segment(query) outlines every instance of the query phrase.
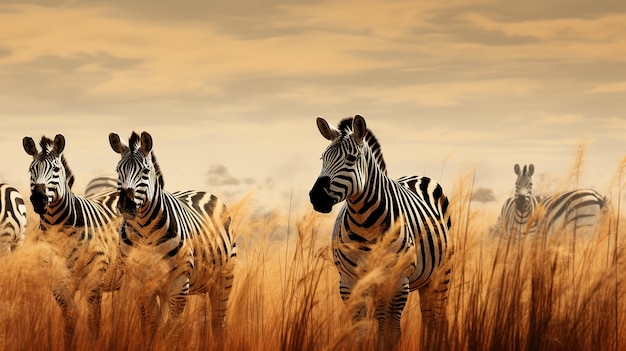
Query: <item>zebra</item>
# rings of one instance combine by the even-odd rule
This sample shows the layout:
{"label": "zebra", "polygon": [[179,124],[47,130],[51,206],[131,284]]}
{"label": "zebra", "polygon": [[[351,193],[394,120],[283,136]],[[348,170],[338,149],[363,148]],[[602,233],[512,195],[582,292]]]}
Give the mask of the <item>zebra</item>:
{"label": "zebra", "polygon": [[538,234],[545,236],[550,236],[557,233],[592,233],[595,229],[607,204],[607,198],[594,189],[584,188],[546,195],[532,195],[532,177],[534,173],[534,164],[522,167],[518,164],[514,164],[514,171],[517,176],[515,187],[515,195],[504,202],[498,221],[498,229],[504,234],[513,239],[528,236],[532,237]]}
{"label": "zebra", "polygon": [[88,198],[100,193],[109,191],[113,190],[117,191],[117,177],[106,175],[102,175],[94,178],[86,185],[84,196]]}
{"label": "zebra", "polygon": [[[232,287],[234,276],[233,271],[236,258],[236,247],[230,225],[231,219],[223,202],[217,196],[201,191],[189,190],[170,193],[164,189],[164,179],[154,153],[152,136],[144,131],[139,135],[133,131],[127,145],[121,141],[118,134],[110,132],[109,139],[112,149],[122,157],[117,165],[119,200],[118,207],[123,216],[121,231],[121,249],[126,267],[130,266],[125,261],[131,254],[131,250],[140,250],[142,257],[149,256],[152,261],[161,262],[165,267],[165,271],[157,269],[143,271],[137,279],[146,293],[139,301],[143,331],[151,341],[159,324],[159,316],[167,317],[166,328],[179,318],[185,307],[188,295],[208,293],[211,306],[211,326],[214,337],[220,342],[223,334],[227,304]],[[161,306],[157,305],[157,296]]]}
{"label": "zebra", "polygon": [[52,292],[64,316],[65,349],[72,349],[73,337],[80,313],[75,298],[80,285],[89,306],[87,319],[89,332],[94,340],[99,337],[102,293],[115,290],[119,287],[120,272],[117,259],[118,237],[115,227],[115,221],[118,216],[117,205],[117,191],[102,193],[89,199],[75,194],[72,190],[74,176],[63,153],[65,146],[65,137],[58,133],[53,140],[43,136],[40,142],[40,152],[31,136],[23,137],[23,149],[34,158],[29,166],[31,195],[30,200],[35,212],[40,218],[41,235],[39,239],[56,247],[70,274],[69,280],[59,274],[55,276],[52,286]]}
{"label": "zebra", "polygon": [[538,215],[536,227],[538,232],[548,236],[561,233],[570,234],[575,236],[579,234],[586,235],[591,235],[596,229],[604,214],[611,211],[611,207],[609,202],[606,197],[594,189],[588,188],[582,188],[549,195],[547,195],[539,204],[543,209],[543,214]]}
{"label": "zebra", "polygon": [[[449,233],[451,222],[448,210],[449,201],[441,186],[430,178],[421,176],[405,176],[393,181],[388,177],[380,145],[360,115],[342,120],[336,128],[320,117],[316,118],[317,126],[322,136],[331,142],[322,155],[322,170],[309,194],[314,210],[323,213],[330,213],[334,205],[346,200],[337,216],[332,235],[333,259],[340,276],[339,291],[343,302],[347,301],[360,278],[365,274],[362,263],[366,261],[374,244],[380,241],[386,231],[399,226],[399,232],[389,232],[396,236],[390,244],[397,256],[407,252],[412,255],[410,267],[398,281],[388,283],[397,285],[394,295],[388,303],[375,307],[378,323],[378,349],[392,349],[401,335],[400,319],[410,291],[419,290],[422,318],[430,333],[431,342],[434,335],[442,336],[446,342],[448,321],[445,311],[451,271],[451,259],[453,247]],[[365,317],[366,307],[362,302],[353,318],[355,322]]]}
{"label": "zebra", "polygon": [[26,223],[27,225],[26,214],[26,206],[23,197],[16,188],[4,183],[0,183],[0,256],[5,256],[14,251],[23,244],[25,237]]}
{"label": "zebra", "polygon": [[518,238],[524,235],[533,235],[536,228],[536,222],[532,220],[535,212],[543,198],[542,196],[535,196],[532,191],[532,177],[534,173],[534,164],[524,165],[523,168],[518,164],[514,164],[514,172],[517,177],[515,184],[515,194],[506,200],[502,207],[498,221],[497,230],[506,237],[511,238]]}

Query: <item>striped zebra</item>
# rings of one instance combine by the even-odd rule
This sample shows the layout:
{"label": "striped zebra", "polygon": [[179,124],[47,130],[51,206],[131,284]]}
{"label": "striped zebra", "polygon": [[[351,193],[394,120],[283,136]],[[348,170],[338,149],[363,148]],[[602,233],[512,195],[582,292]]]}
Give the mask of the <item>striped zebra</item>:
{"label": "striped zebra", "polygon": [[562,233],[575,236],[580,235],[590,235],[594,233],[601,220],[603,215],[606,211],[610,211],[610,204],[604,195],[593,189],[579,189],[548,195],[541,201],[540,205],[543,209],[544,213],[539,215],[537,221],[537,232],[547,235],[552,235]]}
{"label": "striped zebra", "polygon": [[[367,129],[365,119],[357,115],[353,118],[343,119],[337,127],[331,126],[321,117],[317,117],[317,126],[322,135],[331,142],[322,155],[322,170],[309,194],[311,203],[317,212],[330,213],[334,204],[347,200],[338,213],[332,236],[333,257],[340,276],[339,291],[343,300],[347,301],[360,278],[365,274],[363,264],[367,259],[373,245],[382,240],[383,234],[399,225],[399,232],[391,231],[389,235],[397,235],[388,247],[398,256],[408,251],[411,255],[410,266],[398,280],[388,284],[396,284],[395,292],[391,300],[375,307],[378,321],[378,349],[392,349],[401,335],[400,319],[410,291],[419,291],[423,323],[427,326],[431,340],[437,335],[447,341],[447,330],[448,320],[445,312],[451,269],[451,257],[453,248],[449,231],[451,224],[448,209],[449,202],[441,186],[427,177],[407,176],[394,180],[388,178],[380,146],[371,131]],[[362,302],[353,318],[359,320],[365,317],[366,307]]]}
{"label": "striped zebra", "polygon": [[117,191],[117,177],[110,176],[106,175],[102,175],[94,178],[90,180],[85,189],[85,194],[84,196],[88,198],[101,193],[111,191]]}
{"label": "striped zebra", "polygon": [[591,234],[595,229],[607,204],[606,198],[594,189],[579,189],[548,195],[532,195],[532,176],[534,172],[534,164],[522,168],[516,163],[514,170],[517,177],[515,185],[515,195],[505,201],[498,222],[498,229],[504,234],[514,239],[526,236],[531,236],[538,234],[549,236],[556,233]]}
{"label": "striped zebra", "polygon": [[503,205],[498,221],[498,228],[501,234],[509,238],[518,238],[524,235],[530,235],[534,234],[536,227],[536,221],[533,220],[533,216],[540,203],[542,198],[534,195],[532,191],[532,177],[534,173],[534,164],[522,167],[518,164],[514,164],[514,172],[517,177],[515,183],[515,195],[507,199]]}
{"label": "striped zebra", "polygon": [[74,182],[74,176],[63,153],[65,146],[65,137],[59,133],[53,140],[42,136],[39,152],[33,139],[27,136],[23,140],[23,147],[27,154],[32,156],[33,160],[29,168],[30,176],[31,204],[40,218],[41,240],[48,242],[56,247],[70,274],[70,278],[66,279],[62,276],[56,276],[52,284],[52,290],[55,298],[62,311],[65,325],[65,349],[72,349],[73,337],[79,315],[75,295],[80,286],[88,304],[88,328],[94,340],[99,337],[102,291],[112,291],[118,287],[120,273],[117,265],[118,235],[114,226],[114,220],[118,217],[117,206],[117,192],[104,193],[88,199],[73,193],[71,188]]}
{"label": "striped zebra", "polygon": [[146,132],[139,135],[133,131],[126,146],[116,133],[110,133],[109,139],[112,149],[122,156],[117,166],[119,195],[118,207],[124,218],[121,231],[121,247],[123,258],[129,257],[132,249],[140,251],[142,256],[152,257],[148,261],[162,262],[166,270],[145,268],[138,280],[147,293],[139,301],[144,332],[152,340],[159,323],[159,315],[168,316],[166,328],[180,316],[184,309],[189,294],[208,294],[211,306],[211,325],[214,336],[218,341],[222,338],[228,299],[233,285],[233,273],[236,250],[226,206],[214,195],[200,191],[181,191],[170,193],[165,190],[163,176],[154,154],[152,136]]}
{"label": "striped zebra", "polygon": [[0,183],[0,256],[6,256],[23,244],[25,236],[26,222],[26,208],[24,200],[20,193],[13,187],[7,184]]}

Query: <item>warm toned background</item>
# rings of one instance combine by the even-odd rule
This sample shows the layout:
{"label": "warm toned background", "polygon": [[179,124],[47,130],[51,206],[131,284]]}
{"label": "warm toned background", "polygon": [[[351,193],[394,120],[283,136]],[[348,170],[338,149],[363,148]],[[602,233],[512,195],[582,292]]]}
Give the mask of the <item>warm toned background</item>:
{"label": "warm toned background", "polygon": [[132,130],[151,132],[169,189],[205,188],[219,192],[240,194],[260,186],[278,198],[289,193],[302,202],[320,169],[319,157],[327,143],[318,133],[313,119],[320,114],[333,123],[346,116],[361,113],[381,141],[392,177],[412,173],[432,175],[451,190],[460,175],[476,169],[476,185],[492,189],[497,198],[511,194],[513,178],[512,164],[534,162],[541,179],[566,177],[574,162],[579,145],[586,145],[585,167],[580,183],[607,189],[621,159],[626,155],[626,1],[509,1],[492,0],[430,1],[425,0],[393,1],[371,0],[347,1],[205,1],[131,0],[103,1],[1,1],[0,7],[0,180],[27,188],[30,157],[23,152],[21,138],[63,133],[67,138],[66,154],[76,174],[79,190],[94,175],[113,172],[117,158],[108,145],[107,134],[114,130],[126,139]]}

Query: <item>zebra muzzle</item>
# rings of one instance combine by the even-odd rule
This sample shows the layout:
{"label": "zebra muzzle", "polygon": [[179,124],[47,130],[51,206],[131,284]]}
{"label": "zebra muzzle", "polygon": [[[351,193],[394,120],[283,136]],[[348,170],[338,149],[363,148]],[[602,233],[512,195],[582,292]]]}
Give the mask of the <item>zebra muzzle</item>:
{"label": "zebra muzzle", "polygon": [[45,214],[47,209],[48,201],[48,197],[46,193],[46,188],[45,184],[36,184],[33,188],[30,198],[31,204],[33,205],[34,211],[38,214]]}
{"label": "zebra muzzle", "polygon": [[134,189],[126,189],[122,188],[119,192],[118,206],[118,210],[126,217],[132,217],[136,214],[137,206],[135,202],[135,193]]}
{"label": "zebra muzzle", "polygon": [[332,211],[332,207],[335,203],[335,199],[331,197],[329,193],[330,185],[330,177],[319,177],[315,183],[313,187],[309,193],[310,201],[314,208],[314,210],[323,213],[328,213]]}

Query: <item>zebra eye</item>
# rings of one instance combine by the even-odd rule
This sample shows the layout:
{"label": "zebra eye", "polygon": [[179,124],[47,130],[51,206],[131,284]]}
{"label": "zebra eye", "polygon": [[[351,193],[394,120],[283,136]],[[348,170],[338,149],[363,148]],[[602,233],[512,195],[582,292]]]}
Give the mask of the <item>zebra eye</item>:
{"label": "zebra eye", "polygon": [[347,161],[352,163],[356,161],[357,157],[353,155],[348,155],[346,158]]}
{"label": "zebra eye", "polygon": [[148,174],[150,171],[150,169],[148,168],[144,168],[143,170],[142,168],[142,173],[144,174]]}
{"label": "zebra eye", "polygon": [[54,172],[59,172],[60,168],[61,167],[55,166],[53,169]]}

